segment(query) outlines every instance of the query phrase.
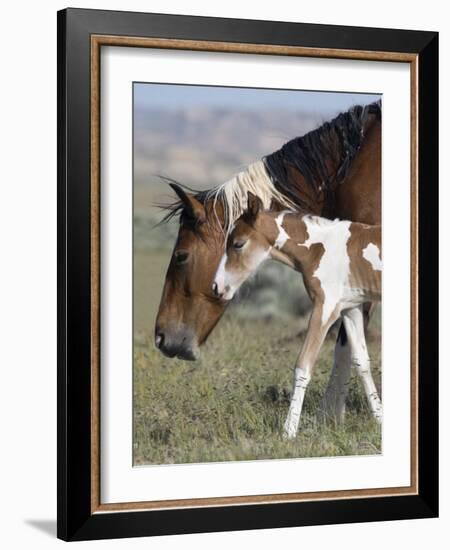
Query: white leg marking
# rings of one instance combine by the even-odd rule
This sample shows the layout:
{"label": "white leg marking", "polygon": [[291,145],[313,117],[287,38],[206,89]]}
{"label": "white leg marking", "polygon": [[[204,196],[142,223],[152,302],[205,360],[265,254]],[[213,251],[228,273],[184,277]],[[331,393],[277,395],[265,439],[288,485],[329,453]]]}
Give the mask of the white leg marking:
{"label": "white leg marking", "polygon": [[363,249],[362,253],[363,257],[372,265],[373,270],[382,271],[382,264],[379,247],[372,243],[370,243]]}
{"label": "white leg marking", "polygon": [[352,222],[344,221],[332,221],[316,217],[306,216],[302,219],[306,225],[309,238],[303,243],[299,243],[298,246],[305,246],[309,248],[312,244],[321,243],[324,247],[324,252],[321,258],[319,266],[314,273],[314,277],[319,279],[324,295],[324,301],[322,313],[322,324],[324,325],[329,319],[337,304],[343,296],[345,287],[348,286],[348,282],[350,266],[350,261],[347,250],[347,243],[350,236],[350,232],[349,228]]}
{"label": "white leg marking", "polygon": [[284,426],[284,437],[288,439],[295,438],[297,433],[305,394],[305,392],[311,377],[308,370],[301,368],[296,368],[294,376],[294,388],[289,410]]}
{"label": "white leg marking", "polygon": [[372,414],[378,423],[382,423],[382,405],[371,373],[370,360],[365,342],[364,325],[362,305],[343,312],[343,318],[345,327],[351,348],[352,358],[352,362],[361,378]]}
{"label": "white leg marking", "polygon": [[301,351],[297,360],[294,378],[294,386],[293,393],[288,415],[284,427],[284,436],[287,438],[292,438],[296,436],[303,404],[306,388],[310,380],[315,363],[326,335],[331,325],[337,318],[337,313],[333,313],[328,322],[324,325],[321,324],[321,313],[320,302],[315,302],[311,315],[306,336]]}

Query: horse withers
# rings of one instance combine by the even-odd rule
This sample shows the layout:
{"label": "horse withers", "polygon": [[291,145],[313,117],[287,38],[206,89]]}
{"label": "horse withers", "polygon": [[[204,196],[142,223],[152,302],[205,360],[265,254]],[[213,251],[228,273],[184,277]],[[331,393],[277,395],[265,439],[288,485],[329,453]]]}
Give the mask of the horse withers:
{"label": "horse withers", "polygon": [[294,438],[297,432],[306,388],[311,378],[315,363],[328,330],[341,317],[344,324],[351,351],[352,363],[361,377],[372,414],[377,421],[381,423],[382,415],[381,403],[371,374],[369,357],[365,343],[362,307],[364,303],[381,300],[381,227],[339,220],[331,221],[325,218],[286,211],[279,213],[265,212],[259,198],[249,193],[248,198],[248,208],[236,223],[227,241],[226,251],[221,260],[212,287],[213,292],[223,300],[230,301],[242,283],[257,270],[263,261],[270,258],[277,260],[291,267],[302,274],[305,286],[313,305],[305,340],[295,366],[293,391],[288,415],[284,428],[285,437]]}

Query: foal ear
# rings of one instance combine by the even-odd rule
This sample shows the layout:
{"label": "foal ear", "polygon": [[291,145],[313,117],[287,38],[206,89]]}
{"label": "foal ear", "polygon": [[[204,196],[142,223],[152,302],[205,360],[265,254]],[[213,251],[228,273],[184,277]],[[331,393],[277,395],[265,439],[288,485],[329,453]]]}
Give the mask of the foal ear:
{"label": "foal ear", "polygon": [[247,200],[247,209],[244,215],[247,222],[251,224],[255,221],[258,214],[262,209],[263,207],[261,199],[252,193],[248,191]]}
{"label": "foal ear", "polygon": [[202,223],[206,221],[206,216],[205,209],[202,203],[193,195],[189,193],[186,193],[182,187],[174,183],[168,183],[175,192],[182,202],[184,206],[187,216],[198,223]]}

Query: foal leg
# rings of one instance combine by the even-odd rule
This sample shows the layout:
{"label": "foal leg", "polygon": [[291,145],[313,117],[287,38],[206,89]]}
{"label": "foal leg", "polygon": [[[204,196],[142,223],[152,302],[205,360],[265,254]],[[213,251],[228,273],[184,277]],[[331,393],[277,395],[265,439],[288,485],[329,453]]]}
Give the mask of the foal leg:
{"label": "foal leg", "polygon": [[372,376],[370,365],[370,360],[365,341],[363,310],[362,305],[345,311],[342,315],[345,327],[351,348],[352,358],[352,362],[361,378],[372,414],[379,424],[382,422],[382,405],[374,382]]}
{"label": "foal leg", "polygon": [[[327,417],[331,417],[340,423],[344,420],[346,408],[346,401],[350,384],[351,368],[351,350],[343,322],[340,327],[335,346],[333,367],[324,397],[323,396],[321,407],[322,416]],[[365,303],[363,307],[364,315],[364,328],[367,332],[367,327],[374,310],[375,303]]]}
{"label": "foal leg", "polygon": [[333,366],[329,381],[321,405],[321,411],[322,417],[330,417],[339,422],[344,421],[345,411],[345,405],[349,387],[351,371],[351,356],[350,347],[343,322],[340,327],[337,339],[335,345]]}
{"label": "foal leg", "polygon": [[314,305],[309,324],[305,340],[301,351],[297,360],[294,375],[293,391],[289,411],[284,426],[284,437],[290,439],[295,437],[297,433],[306,389],[311,377],[316,360],[326,335],[330,327],[337,317],[334,313],[323,326],[321,317],[322,313],[322,307]]}

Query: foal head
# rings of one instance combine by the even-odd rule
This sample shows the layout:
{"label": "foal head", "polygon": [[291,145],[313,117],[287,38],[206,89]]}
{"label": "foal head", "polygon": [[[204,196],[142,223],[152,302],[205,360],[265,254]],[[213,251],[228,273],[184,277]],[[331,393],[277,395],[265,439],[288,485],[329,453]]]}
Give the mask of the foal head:
{"label": "foal head", "polygon": [[231,300],[240,286],[250,275],[256,271],[262,262],[268,258],[272,247],[267,238],[267,232],[272,229],[268,222],[272,222],[275,232],[275,224],[269,215],[264,214],[261,200],[252,193],[248,193],[248,208],[237,221],[227,240],[226,250],[221,260],[215,276],[212,288],[215,295],[223,300]]}

